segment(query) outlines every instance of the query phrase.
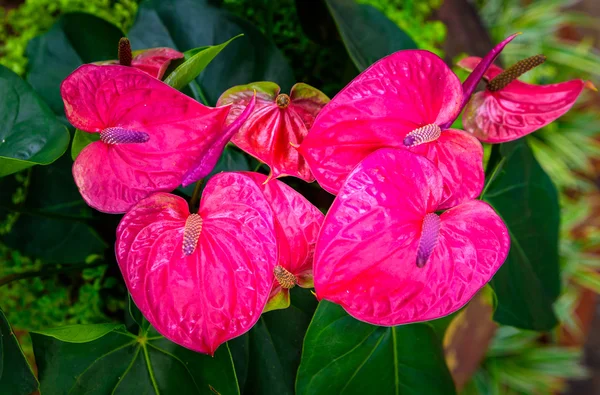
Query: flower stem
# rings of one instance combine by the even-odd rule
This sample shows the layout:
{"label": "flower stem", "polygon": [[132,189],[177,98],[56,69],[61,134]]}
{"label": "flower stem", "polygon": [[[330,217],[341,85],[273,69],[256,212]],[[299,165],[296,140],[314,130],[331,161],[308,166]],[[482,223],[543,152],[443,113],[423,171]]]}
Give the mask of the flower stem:
{"label": "flower stem", "polygon": [[202,187],[204,183],[204,179],[200,179],[200,180],[196,182],[194,190],[192,196],[189,201],[189,208],[191,213],[194,213],[196,210],[196,206],[199,200]]}

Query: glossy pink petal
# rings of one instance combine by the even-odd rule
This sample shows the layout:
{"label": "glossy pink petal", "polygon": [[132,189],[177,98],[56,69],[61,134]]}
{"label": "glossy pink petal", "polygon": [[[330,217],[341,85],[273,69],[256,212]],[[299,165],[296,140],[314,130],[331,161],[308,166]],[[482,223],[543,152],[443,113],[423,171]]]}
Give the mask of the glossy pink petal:
{"label": "glossy pink petal", "polygon": [[[166,47],[161,47],[155,48],[134,51],[132,60],[131,67],[141,70],[158,79],[162,79],[163,76],[169,65],[172,60],[184,58],[184,54],[176,50]],[[109,60],[111,61],[98,62],[95,64],[104,65],[117,65],[119,64],[118,60]]]}
{"label": "glossy pink petal", "polygon": [[[476,169],[482,166],[482,149],[477,141],[468,139],[457,131],[442,131],[439,139],[408,148],[404,144],[404,139],[410,132],[427,125],[441,125],[453,119],[459,114],[463,93],[460,81],[438,56],[426,51],[400,51],[377,62],[358,76],[326,105],[320,113],[300,149],[320,185],[329,192],[336,194],[348,173],[367,155],[380,148],[391,147],[411,150],[425,155],[437,163],[444,178],[445,192],[444,200],[454,203],[478,196],[483,184],[483,169],[475,170],[467,188],[462,188],[463,182],[454,178],[463,169]],[[466,148],[452,152],[457,145]],[[465,155],[467,146],[470,153]]]}
{"label": "glossy pink petal", "polygon": [[[549,124],[567,112],[573,105],[586,85],[587,81],[579,80],[573,80],[561,83],[548,85],[534,85],[515,80],[499,91],[492,92],[487,89],[475,94],[467,105],[463,114],[463,124],[466,130],[476,136],[479,140],[489,143],[498,143],[512,141],[531,133]],[[471,69],[479,64],[480,58],[471,57],[461,60],[458,65],[467,69]],[[492,65],[484,75],[487,80],[492,79],[503,71],[500,67]]]}
{"label": "glossy pink petal", "polygon": [[[164,336],[176,343],[198,352],[213,354],[219,345],[248,331],[258,320],[265,306],[274,280],[273,271],[277,257],[273,212],[255,182],[247,176],[234,173],[222,173],[213,177],[206,185],[198,214],[190,215],[187,204],[182,198],[165,193],[158,193],[141,201],[124,216],[117,230],[116,256],[122,273],[134,301],[149,322]],[[190,243],[189,230],[196,230],[194,243]]]}
{"label": "glossy pink petal", "polygon": [[317,296],[339,304],[355,318],[372,324],[390,326],[439,318],[460,309],[488,282],[507,257],[510,241],[507,229],[500,218],[489,205],[480,201],[468,201],[438,216],[435,212],[442,198],[443,178],[431,161],[405,150],[382,149],[370,155],[351,172],[327,215],[316,247],[314,271]]}
{"label": "glossy pink petal", "polygon": [[[278,264],[293,275],[296,285],[305,288],[313,288],[313,268],[314,250],[324,216],[318,209],[292,188],[278,180],[267,181],[267,176],[257,173],[244,172],[243,174],[253,179],[261,189],[272,208],[277,221],[276,225],[279,254]],[[285,308],[289,306],[289,296],[288,289],[282,288],[280,283],[276,281],[273,286],[266,311],[278,308]]]}
{"label": "glossy pink petal", "polygon": [[257,94],[257,105],[253,113],[231,141],[241,149],[265,163],[271,168],[271,177],[294,176],[309,182],[315,181],[305,160],[298,152],[296,147],[301,144],[319,111],[330,100],[322,92],[306,84],[300,83],[294,85],[289,96],[285,94],[280,94],[280,87],[273,82],[256,82],[251,84],[233,87],[222,94],[218,101],[217,105],[232,104],[232,109],[227,122],[231,122],[244,110],[256,90]]}
{"label": "glossy pink petal", "polygon": [[[67,118],[72,125],[84,131],[105,133],[117,130],[115,139],[106,138],[88,145],[77,158],[73,167],[73,176],[83,197],[89,205],[101,211],[111,213],[125,212],[140,200],[157,191],[171,191],[182,183],[184,175],[209,153],[212,146],[219,138],[224,129],[224,123],[229,111],[228,107],[212,108],[206,107],[145,73],[131,67],[83,65],[63,81],[61,88]],[[142,135],[144,139],[131,140],[128,136]]]}

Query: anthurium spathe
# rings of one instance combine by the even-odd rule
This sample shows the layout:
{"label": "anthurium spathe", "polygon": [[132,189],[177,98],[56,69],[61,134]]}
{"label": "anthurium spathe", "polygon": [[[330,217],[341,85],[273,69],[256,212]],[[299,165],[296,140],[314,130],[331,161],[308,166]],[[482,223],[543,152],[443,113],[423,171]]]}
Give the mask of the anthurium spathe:
{"label": "anthurium spathe", "polygon": [[444,188],[441,207],[448,208],[479,195],[483,185],[484,177],[482,163],[483,151],[480,143],[469,134],[461,130],[445,129],[440,126],[456,118],[461,110],[463,91],[459,79],[436,54],[420,50],[408,50],[394,53],[376,62],[352,81],[322,109],[299,150],[306,159],[316,179],[323,188],[332,193],[337,193],[349,172],[370,153],[380,148],[389,147],[405,149],[418,153],[435,163],[443,176]]}
{"label": "anthurium spathe", "polygon": [[257,82],[250,84],[233,87],[223,93],[219,99],[217,105],[223,105],[232,104],[232,109],[227,121],[232,123],[245,108],[256,90],[257,96],[256,108],[247,121],[236,134],[231,141],[241,149],[265,163],[272,169],[269,177],[294,176],[309,182],[315,181],[307,163],[297,150],[298,145],[302,143],[319,111],[330,100],[327,96],[317,89],[303,83],[294,84],[289,95],[280,92],[280,87],[272,82]]}
{"label": "anthurium spathe", "polygon": [[342,305],[355,318],[372,324],[390,326],[434,319],[454,312],[467,303],[475,293],[487,283],[504,262],[509,251],[510,239],[506,226],[490,206],[479,200],[470,200],[439,214],[439,204],[443,201],[444,177],[428,159],[406,150],[381,149],[364,159],[348,176],[325,219],[315,251],[314,277],[317,296]]}
{"label": "anthurium spathe", "polygon": [[273,272],[277,262],[277,250],[273,211],[254,180],[246,175],[235,173],[220,173],[210,179],[205,187],[198,212],[190,214],[187,202],[181,198],[167,193],[157,193],[141,201],[124,216],[117,230],[116,254],[120,269],[133,300],[150,323],[162,334],[174,342],[198,352],[212,354],[221,343],[247,332],[260,317],[269,296],[274,279]]}
{"label": "anthurium spathe", "polygon": [[[230,107],[208,108],[143,72],[131,67],[117,65],[101,66],[84,64],[62,82],[61,91],[68,120],[75,127],[87,132],[100,134],[100,140],[88,145],[78,156],[73,167],[73,176],[82,196],[89,205],[103,212],[114,213],[125,212],[137,202],[157,191],[171,191],[184,181],[191,184],[194,175],[203,175],[211,163],[215,164],[226,141],[236,130],[224,125]],[[233,125],[238,127],[241,120]]]}
{"label": "anthurium spathe", "polygon": [[279,255],[278,262],[274,270],[275,281],[265,311],[286,308],[290,305],[289,290],[295,286],[306,288],[313,288],[313,267],[314,249],[324,216],[318,209],[292,188],[278,180],[267,181],[267,176],[258,173],[244,172],[240,173],[254,180],[271,206],[276,220],[275,222]]}
{"label": "anthurium spathe", "polygon": [[[541,128],[552,122],[567,112],[573,106],[585,86],[595,90],[591,82],[580,80],[575,80],[549,85],[535,85],[522,82],[516,79],[522,74],[545,61],[545,56],[538,55],[523,60],[505,70],[495,65],[491,65],[483,77],[488,83],[483,91],[475,93],[465,108],[463,115],[463,125],[466,131],[470,132],[480,140],[489,143],[499,143],[511,141],[520,138]],[[457,65],[468,70],[472,70],[480,63],[481,59],[477,57],[469,57],[460,61]]]}
{"label": "anthurium spathe", "polygon": [[184,54],[174,49],[166,47],[162,47],[139,50],[132,53],[130,44],[128,39],[122,38],[119,43],[118,54],[120,59],[100,62],[96,64],[107,65],[114,65],[119,64],[136,68],[145,72],[157,79],[161,79],[170,64],[172,60],[184,58]]}

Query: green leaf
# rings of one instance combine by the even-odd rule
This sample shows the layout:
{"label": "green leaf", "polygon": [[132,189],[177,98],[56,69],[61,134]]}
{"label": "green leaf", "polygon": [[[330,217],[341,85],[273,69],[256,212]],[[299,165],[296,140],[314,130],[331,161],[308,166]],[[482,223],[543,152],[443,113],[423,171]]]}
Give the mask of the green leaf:
{"label": "green leaf", "polygon": [[325,301],[321,301],[305,337],[303,353],[296,384],[297,394],[366,394],[370,393],[393,394],[455,394],[454,384],[445,362],[441,341],[430,326],[426,324],[413,324],[394,327],[377,327],[359,321],[350,316],[338,305]]}
{"label": "green leaf", "polygon": [[73,161],[74,161],[82,150],[88,145],[100,139],[100,133],[90,133],[86,132],[76,129],[75,132],[71,148],[71,157]]}
{"label": "green leaf", "polygon": [[[122,325],[106,324],[99,326],[72,326],[66,331],[70,333],[82,332],[92,327],[96,335],[105,332],[102,336],[87,342],[62,341],[65,337],[60,328],[31,334],[39,374],[42,393],[57,395],[98,394],[174,394],[178,395],[197,394],[211,394],[212,389],[221,394],[239,394],[233,363],[227,345],[222,345],[213,357],[197,353],[177,345],[164,338],[144,320],[141,327],[135,326],[135,333],[127,332]],[[110,325],[114,328],[108,331]]]}
{"label": "green leaf", "polygon": [[363,4],[358,4],[353,0],[326,0],[327,5],[349,54],[356,67],[361,71],[365,69],[378,60],[399,50],[416,49],[417,45],[408,34],[402,30],[377,9],[369,5]]}
{"label": "green leaf", "polygon": [[119,28],[104,20],[89,14],[81,13],[68,13],[62,15],[49,31],[42,35],[31,40],[27,47],[26,54],[29,61],[27,80],[36,91],[49,105],[55,114],[63,115],[63,103],[60,94],[60,83],[81,64],[104,60],[117,59],[118,40],[125,35]]}
{"label": "green leaf", "polygon": [[58,121],[52,112],[27,83],[7,68],[0,66],[0,116],[0,177],[5,176],[38,164],[46,165],[52,163],[65,152],[69,142],[69,134],[65,126]]}
{"label": "green leaf", "polygon": [[185,61],[180,65],[171,73],[167,77],[164,82],[176,89],[180,90],[191,82],[200,75],[200,74],[217,55],[232,41],[244,35],[240,34],[219,45],[204,47],[187,51],[184,53],[185,57]]}
{"label": "green leaf", "polygon": [[96,340],[110,332],[117,329],[122,329],[125,327],[121,324],[109,323],[103,323],[105,324],[72,325],[48,329],[32,332],[42,335],[52,337],[63,342],[76,343],[87,343]]}
{"label": "green leaf", "polygon": [[[13,203],[14,195],[18,189],[13,176],[0,178],[0,221],[13,213],[18,213],[18,218],[8,233],[2,236],[2,242],[11,248],[16,249],[28,256],[62,264],[83,263],[91,254],[102,254],[108,246],[92,226],[97,215],[83,201],[74,182],[71,171],[72,163],[70,156],[64,155],[50,166],[40,166],[32,168],[29,179],[18,194],[26,194],[24,201]],[[110,235],[114,234],[114,227],[110,231]]]}
{"label": "green leaf", "polygon": [[273,311],[263,314],[261,318],[257,323],[248,333],[229,342],[243,394],[294,394],[294,385],[298,368],[300,362],[303,339],[317,304],[316,299],[309,290],[296,287],[291,290],[292,305],[286,309]]}
{"label": "green leaf", "polygon": [[3,394],[18,395],[28,395],[38,389],[38,383],[25,357],[5,315],[0,308],[0,389]]}
{"label": "green leaf", "polygon": [[493,278],[491,284],[497,296],[498,305],[493,319],[501,324],[540,331],[552,329],[557,323],[553,308],[553,304],[560,292],[560,274],[558,250],[559,220],[558,193],[551,180],[539,165],[525,141],[521,140],[501,145],[494,159],[494,151],[490,160],[494,168],[489,173],[487,183],[481,197],[492,205],[507,225],[511,238],[511,249],[507,260]]}
{"label": "green leaf", "polygon": [[294,83],[293,72],[284,56],[256,27],[244,20],[215,6],[206,0],[175,0],[167,2],[159,0],[147,0],[140,5],[136,21],[129,34],[133,46],[137,49],[161,46],[165,46],[184,51],[201,46],[208,46],[220,44],[239,34],[245,34],[228,45],[208,66],[196,80],[200,89],[208,104],[214,105],[221,93],[232,86],[244,84],[254,81],[273,81],[279,84],[283,91],[288,91]]}

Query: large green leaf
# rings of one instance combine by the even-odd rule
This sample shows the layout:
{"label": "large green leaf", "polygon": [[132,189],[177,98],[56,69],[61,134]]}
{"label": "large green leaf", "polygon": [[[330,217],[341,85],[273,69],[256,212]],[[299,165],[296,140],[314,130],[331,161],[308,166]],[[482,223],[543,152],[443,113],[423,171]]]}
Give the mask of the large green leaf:
{"label": "large green leaf", "polygon": [[90,255],[103,253],[108,246],[91,226],[94,222],[94,213],[81,198],[73,179],[71,171],[72,161],[68,155],[64,155],[51,166],[40,166],[32,168],[30,178],[20,189],[19,195],[26,194],[25,200],[16,202],[12,199],[17,188],[14,175],[0,179],[0,221],[15,212],[19,216],[9,232],[2,236],[2,242],[28,256],[42,259],[48,262],[65,263],[81,263]]}
{"label": "large green leaf", "polygon": [[417,48],[416,44],[408,35],[376,8],[365,4],[357,4],[355,0],[325,0],[331,14],[338,28],[339,32],[351,58],[358,69],[362,71],[378,60],[396,51]]}
{"label": "large green leaf", "polygon": [[[127,331],[123,325],[113,325],[109,331],[111,324],[87,325],[79,327],[71,326],[66,330],[58,329],[31,333],[39,374],[42,393],[55,395],[68,394],[72,395],[83,394],[122,394],[126,395],[169,394],[183,395],[192,394],[240,394],[228,345],[222,345],[213,357],[197,353],[177,345],[164,338],[143,319],[137,318],[142,320],[141,326],[134,326],[134,332]],[[92,333],[94,340],[81,343],[85,331]]]}
{"label": "large green leaf", "polygon": [[198,48],[187,51],[184,54],[184,62],[176,68],[165,78],[164,82],[176,89],[180,90],[191,82],[200,75],[200,74],[217,55],[233,40],[242,36],[243,35],[238,35],[219,45]]}
{"label": "large green leaf", "polygon": [[96,61],[113,59],[117,58],[117,48],[119,39],[125,35],[120,29],[108,22],[95,16],[83,13],[68,13],[61,16],[48,32],[31,40],[28,45],[26,53],[29,60],[27,79],[30,84],[49,105],[55,114],[63,114],[63,104],[60,94],[60,84],[73,70],[82,64]]}
{"label": "large green leaf", "polygon": [[35,391],[38,387],[38,383],[25,357],[5,315],[0,308],[0,393],[14,395],[28,395]]}
{"label": "large green leaf", "polygon": [[242,393],[247,395],[256,394],[294,394],[294,386],[298,367],[300,362],[303,339],[317,304],[316,298],[308,290],[295,287],[291,292],[291,305],[287,309],[270,311],[264,314],[258,322],[248,333],[229,342],[231,348]]}
{"label": "large green leaf", "polygon": [[277,82],[284,91],[289,90],[294,82],[292,70],[281,52],[253,25],[215,6],[207,0],[175,0],[171,1],[147,0],[140,5],[136,21],[129,34],[133,46],[138,49],[152,47],[165,46],[184,51],[201,46],[217,45],[239,34],[245,34],[229,44],[208,66],[197,80],[198,84],[209,104],[214,105],[221,93],[232,86],[265,80]]}
{"label": "large green leaf", "polygon": [[553,304],[560,292],[560,274],[558,250],[559,214],[558,193],[551,180],[539,165],[525,141],[521,140],[501,145],[497,156],[492,159],[492,166],[482,198],[491,204],[503,219],[509,230],[511,238],[511,250],[506,261],[490,282],[497,296],[498,304],[494,319],[501,324],[514,326],[525,329],[540,330],[549,330],[558,323],[553,310]]}
{"label": "large green leaf", "polygon": [[415,324],[393,327],[378,327],[361,322],[351,317],[338,305],[325,301],[321,301],[305,337],[303,353],[296,384],[296,390],[299,395],[311,394],[367,394],[371,393],[388,394],[454,394],[455,390],[453,382],[445,362],[441,341],[431,327],[426,324]]}
{"label": "large green leaf", "polygon": [[68,146],[69,134],[65,126],[60,123],[45,103],[40,99],[29,85],[18,76],[7,68],[0,66],[0,118],[0,177],[5,176],[38,164],[46,165],[51,163],[63,154]]}

